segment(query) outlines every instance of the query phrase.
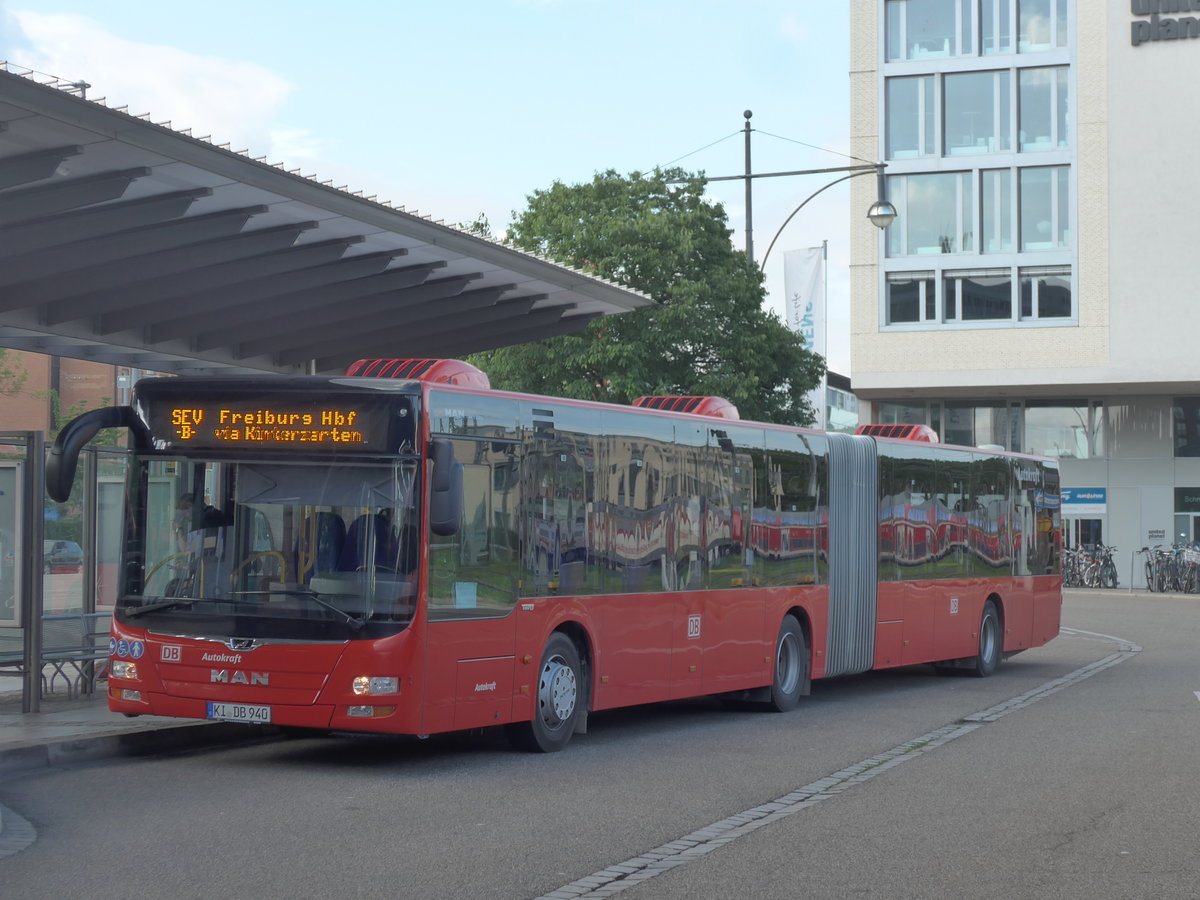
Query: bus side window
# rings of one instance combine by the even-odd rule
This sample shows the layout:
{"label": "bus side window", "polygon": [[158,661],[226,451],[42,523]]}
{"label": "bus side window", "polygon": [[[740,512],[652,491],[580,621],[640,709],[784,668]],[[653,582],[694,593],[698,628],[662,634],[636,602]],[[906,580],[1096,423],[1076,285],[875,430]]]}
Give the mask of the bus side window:
{"label": "bus side window", "polygon": [[447,536],[429,533],[429,574],[428,607],[430,620],[505,616],[515,604],[515,518],[517,507],[515,487],[508,476],[514,451],[513,445],[500,441],[454,438],[454,456],[463,466],[463,490],[462,521],[456,534]]}

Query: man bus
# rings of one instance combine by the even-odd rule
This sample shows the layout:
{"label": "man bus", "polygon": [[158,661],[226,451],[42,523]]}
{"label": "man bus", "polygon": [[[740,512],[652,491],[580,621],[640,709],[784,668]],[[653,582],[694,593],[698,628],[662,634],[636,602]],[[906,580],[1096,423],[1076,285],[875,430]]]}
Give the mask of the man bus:
{"label": "man bus", "polygon": [[57,500],[69,494],[80,448],[102,427],[124,426],[132,435],[119,594],[112,623],[109,705],[113,711],[318,729],[422,735],[502,725],[518,747],[553,752],[584,731],[591,711],[714,694],[783,712],[794,707],[816,679],[918,663],[989,676],[1005,656],[1049,641],[1058,633],[1060,612],[1058,476],[1056,461],[902,438],[838,434],[740,421],[731,405],[715,398],[642,398],[630,407],[493,391],[475,368],[450,360],[367,361],[355,364],[346,377],[149,378],[138,382],[131,406],[85,413],[61,431],[47,462],[48,493]]}

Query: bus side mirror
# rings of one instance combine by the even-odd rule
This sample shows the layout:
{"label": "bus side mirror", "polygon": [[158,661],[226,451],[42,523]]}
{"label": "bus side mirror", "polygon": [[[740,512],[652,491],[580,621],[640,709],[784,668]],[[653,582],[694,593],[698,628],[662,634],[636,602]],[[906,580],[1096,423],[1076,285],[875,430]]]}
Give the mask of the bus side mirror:
{"label": "bus side mirror", "polygon": [[69,498],[77,467],[79,455],[85,445],[94,438],[97,432],[105,428],[122,427],[130,429],[134,436],[136,447],[144,450],[150,443],[149,431],[130,406],[105,408],[86,412],[66,424],[59,433],[48,455],[46,463],[46,489],[49,496],[57,502],[64,502]]}
{"label": "bus side mirror", "polygon": [[463,501],[463,465],[455,460],[453,445],[448,439],[431,439],[429,447],[429,455],[433,462],[433,468],[430,486],[430,530],[437,536],[451,536],[457,534],[461,524]]}

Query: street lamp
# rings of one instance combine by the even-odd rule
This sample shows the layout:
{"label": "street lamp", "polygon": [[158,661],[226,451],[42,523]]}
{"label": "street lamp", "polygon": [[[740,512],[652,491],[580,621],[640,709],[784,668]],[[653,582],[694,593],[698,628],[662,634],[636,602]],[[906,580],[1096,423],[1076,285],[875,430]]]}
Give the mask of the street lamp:
{"label": "street lamp", "polygon": [[886,228],[894,222],[897,216],[897,208],[887,199],[886,186],[883,172],[887,163],[880,162],[849,166],[767,173],[751,173],[751,110],[745,110],[744,117],[745,171],[743,175],[706,177],[707,182],[745,179],[746,254],[752,261],[754,257],[753,247],[752,200],[751,179],[756,178],[821,174],[844,172],[850,173],[830,182],[808,196],[788,217],[773,238],[759,268],[764,268],[772,248],[783,230],[795,215],[809,202],[825,190],[845,180],[867,174],[876,173],[878,181],[878,198],[869,208],[867,216],[871,223],[881,230]]}
{"label": "street lamp", "polygon": [[[828,183],[815,191],[807,197],[796,207],[779,228],[771,242],[759,266],[765,270],[766,261],[777,240],[795,215],[809,202],[827,189],[843,181],[873,172],[878,172],[879,193],[878,198],[868,210],[867,217],[873,225],[882,230],[892,224],[897,217],[896,208],[886,197],[883,169],[887,164],[881,162],[855,167],[845,167],[838,169],[816,170],[817,171],[843,171],[852,170],[849,174]],[[814,172],[785,174],[814,174]]]}

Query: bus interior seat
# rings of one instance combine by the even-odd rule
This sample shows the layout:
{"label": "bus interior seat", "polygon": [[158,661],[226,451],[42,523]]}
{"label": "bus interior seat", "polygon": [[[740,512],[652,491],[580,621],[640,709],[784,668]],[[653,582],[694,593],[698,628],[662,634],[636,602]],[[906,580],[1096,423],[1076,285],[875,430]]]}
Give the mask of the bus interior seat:
{"label": "bus interior seat", "polygon": [[[345,540],[337,565],[338,571],[353,571],[365,569],[372,565],[377,570],[395,570],[395,543],[392,537],[389,521],[385,515],[377,514],[362,514],[354,520],[347,531]],[[373,561],[367,557],[371,549],[372,531],[375,551]]]}
{"label": "bus interior seat", "polygon": [[298,558],[312,560],[304,574],[308,576],[319,573],[337,571],[346,544],[347,532],[343,519],[337,513],[323,511],[316,513],[307,520],[302,531]]}

